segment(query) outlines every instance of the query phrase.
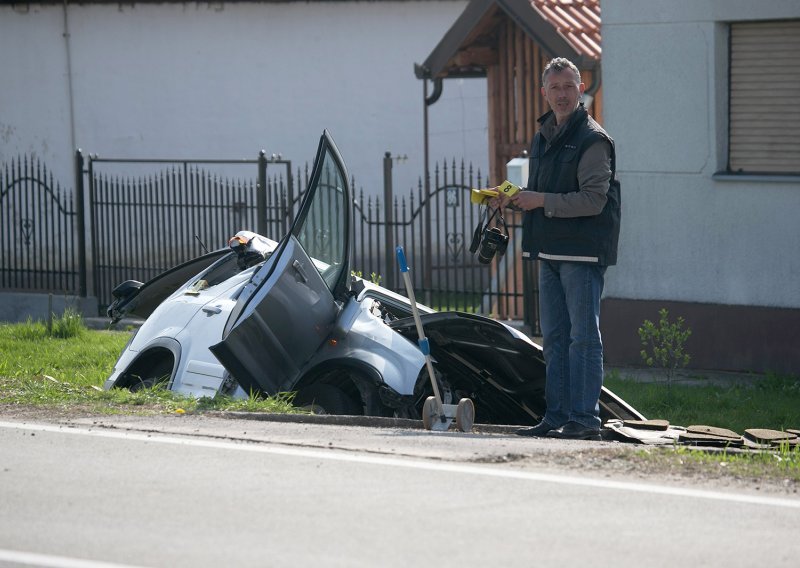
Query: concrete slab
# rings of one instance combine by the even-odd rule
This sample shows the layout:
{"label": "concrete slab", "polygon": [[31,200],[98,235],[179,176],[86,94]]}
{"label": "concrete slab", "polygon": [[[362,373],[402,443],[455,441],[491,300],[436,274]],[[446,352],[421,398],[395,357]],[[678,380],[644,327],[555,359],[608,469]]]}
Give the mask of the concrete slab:
{"label": "concrete slab", "polygon": [[60,316],[69,307],[73,308],[86,317],[97,316],[98,307],[97,297],[81,297],[72,295],[22,292],[1,292],[0,297],[0,321],[13,323],[18,322],[25,322],[29,318],[35,321],[39,320],[43,321],[47,319],[50,312]]}

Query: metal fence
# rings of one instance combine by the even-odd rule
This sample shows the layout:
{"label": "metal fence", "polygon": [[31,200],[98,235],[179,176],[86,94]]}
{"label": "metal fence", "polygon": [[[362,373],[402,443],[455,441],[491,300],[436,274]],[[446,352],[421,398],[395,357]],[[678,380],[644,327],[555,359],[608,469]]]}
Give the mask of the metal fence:
{"label": "metal fence", "polygon": [[111,302],[111,292],[116,285],[127,279],[146,281],[169,268],[223,246],[232,235],[241,228],[256,228],[257,182],[255,178],[229,179],[214,171],[221,166],[249,165],[248,174],[258,160],[226,161],[192,160],[141,160],[103,159],[90,157],[88,161],[88,195],[91,224],[93,290],[101,307]]}
{"label": "metal fence", "polygon": [[72,192],[64,191],[38,159],[18,157],[0,168],[0,288],[12,291],[49,292],[70,295],[79,295],[86,289],[82,287],[81,274],[85,273],[81,264],[81,244],[79,236],[82,232],[83,216],[76,210]]}
{"label": "metal fence", "polygon": [[474,230],[479,223],[480,209],[470,202],[470,189],[483,186],[482,175],[468,164],[453,162],[435,165],[427,192],[421,179],[416,189],[393,200],[391,191],[386,191],[383,204],[380,197],[368,197],[364,203],[363,191],[356,203],[356,237],[355,266],[365,277],[376,276],[383,286],[404,293],[395,264],[393,251],[396,245],[404,246],[411,270],[417,297],[434,308],[477,312],[501,318],[525,320],[534,332],[538,332],[538,298],[534,263],[522,261],[519,255],[521,221],[514,213],[505,220],[512,239],[507,255],[482,265],[469,250]]}
{"label": "metal fence", "polygon": [[[76,155],[76,204],[87,194],[88,230],[73,228],[72,223],[83,222],[70,194],[56,186],[41,166],[20,162],[5,167],[0,177],[2,193],[2,288],[74,291],[86,296],[86,274],[91,277],[91,291],[98,299],[100,314],[111,300],[111,290],[127,278],[146,281],[165,270],[209,250],[220,248],[239,230],[252,230],[277,240],[287,231],[309,183],[309,166],[293,171],[291,161],[262,153],[254,160],[143,160],[84,158],[80,150]],[[519,255],[520,221],[513,215],[506,219],[511,238],[507,255],[488,264],[479,264],[469,248],[480,210],[469,202],[469,189],[483,185],[481,174],[469,165],[453,161],[436,165],[429,179],[420,179],[416,187],[395,196],[392,186],[392,160],[388,153],[384,159],[385,183],[384,196],[366,195],[360,190],[355,201],[354,253],[351,268],[358,274],[404,294],[393,250],[401,244],[405,249],[418,299],[435,308],[471,311],[505,319],[524,320],[535,334],[538,330],[536,263],[522,261]],[[87,233],[91,242],[82,242]]]}

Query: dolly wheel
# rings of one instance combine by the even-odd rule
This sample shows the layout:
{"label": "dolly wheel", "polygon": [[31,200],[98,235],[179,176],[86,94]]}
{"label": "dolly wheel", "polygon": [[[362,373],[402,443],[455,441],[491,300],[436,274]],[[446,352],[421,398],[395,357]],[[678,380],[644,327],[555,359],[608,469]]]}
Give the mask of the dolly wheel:
{"label": "dolly wheel", "polygon": [[422,411],[422,415],[423,425],[426,430],[431,430],[434,420],[438,420],[439,416],[437,410],[436,398],[434,396],[430,396],[425,399]]}
{"label": "dolly wheel", "polygon": [[475,410],[474,404],[470,398],[463,398],[459,400],[456,411],[456,424],[458,429],[463,432],[470,432],[472,429],[474,420]]}

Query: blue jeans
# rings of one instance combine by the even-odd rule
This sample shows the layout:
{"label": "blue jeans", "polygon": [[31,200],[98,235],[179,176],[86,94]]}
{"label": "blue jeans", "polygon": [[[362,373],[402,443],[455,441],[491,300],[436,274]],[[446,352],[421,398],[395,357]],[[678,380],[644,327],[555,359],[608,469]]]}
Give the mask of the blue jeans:
{"label": "blue jeans", "polygon": [[570,421],[577,422],[587,427],[598,428],[602,425],[599,416],[599,400],[603,379],[603,351],[599,326],[600,300],[604,285],[604,275],[606,267],[580,263],[547,261],[541,260],[540,265],[540,315],[546,371],[546,389],[545,393],[547,408],[544,421],[553,426],[558,427]]}

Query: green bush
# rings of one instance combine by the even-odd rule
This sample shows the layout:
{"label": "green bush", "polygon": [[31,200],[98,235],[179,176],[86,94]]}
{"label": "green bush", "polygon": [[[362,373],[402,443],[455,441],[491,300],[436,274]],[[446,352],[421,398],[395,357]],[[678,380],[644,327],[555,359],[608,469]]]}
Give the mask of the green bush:
{"label": "green bush", "polygon": [[692,333],[690,329],[684,329],[684,321],[682,317],[678,317],[675,323],[669,322],[669,314],[667,309],[663,308],[658,312],[660,317],[658,325],[649,320],[645,320],[638,331],[642,345],[642,349],[640,353],[642,359],[647,366],[664,369],[666,376],[669,391],[676,370],[687,365],[690,360],[690,356],[685,350],[685,343]]}

